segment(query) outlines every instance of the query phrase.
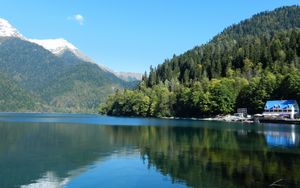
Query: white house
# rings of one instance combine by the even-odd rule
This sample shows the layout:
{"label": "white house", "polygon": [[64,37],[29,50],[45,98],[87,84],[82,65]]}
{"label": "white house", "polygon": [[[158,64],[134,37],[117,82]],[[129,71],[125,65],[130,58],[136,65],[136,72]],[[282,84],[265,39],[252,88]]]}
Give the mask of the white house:
{"label": "white house", "polygon": [[288,117],[292,119],[294,119],[294,116],[299,114],[299,106],[296,100],[273,100],[271,101],[267,101],[265,105],[263,115],[266,116],[275,116]]}

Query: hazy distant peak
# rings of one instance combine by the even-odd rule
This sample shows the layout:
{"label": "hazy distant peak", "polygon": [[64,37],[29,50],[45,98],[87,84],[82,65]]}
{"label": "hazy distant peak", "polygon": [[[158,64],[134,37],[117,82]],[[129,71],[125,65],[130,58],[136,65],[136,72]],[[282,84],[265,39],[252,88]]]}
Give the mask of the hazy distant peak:
{"label": "hazy distant peak", "polygon": [[14,37],[24,39],[24,38],[15,27],[14,27],[6,20],[2,18],[0,18],[0,37]]}
{"label": "hazy distant peak", "polygon": [[142,80],[142,75],[141,73],[127,72],[114,72],[115,75],[120,78],[127,81]]}

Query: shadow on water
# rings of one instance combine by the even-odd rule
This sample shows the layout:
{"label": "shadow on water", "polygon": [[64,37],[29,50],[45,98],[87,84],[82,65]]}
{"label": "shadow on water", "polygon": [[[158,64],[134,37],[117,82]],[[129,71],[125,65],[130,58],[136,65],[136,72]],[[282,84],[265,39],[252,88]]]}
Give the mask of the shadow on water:
{"label": "shadow on water", "polygon": [[[145,168],[139,168],[136,174],[154,169],[158,173],[171,178],[167,180],[171,183],[194,187],[266,187],[279,180],[280,184],[290,187],[300,187],[300,156],[299,135],[300,131],[299,127],[291,125],[279,125],[269,124],[257,126],[216,122],[180,120],[169,120],[130,118],[115,118],[84,115],[77,118],[78,122],[83,124],[75,124],[74,116],[47,115],[40,118],[24,116],[10,117],[1,115],[0,119],[6,118],[5,122],[0,122],[0,187],[13,187],[33,184],[44,178],[48,183],[55,182],[54,186],[77,185],[84,185],[84,182],[93,182],[96,186],[101,177],[90,179],[77,178],[84,174],[94,173],[93,168],[101,168],[107,171],[112,170],[112,165],[105,165],[114,155],[112,162],[107,164],[114,164],[115,159],[122,161],[130,156],[139,156],[133,164],[146,164]],[[111,177],[119,173],[117,181],[126,181],[126,170],[130,174],[128,168],[124,168],[121,177],[119,172],[112,172]],[[60,122],[72,119],[71,122]],[[52,123],[50,119],[58,119]],[[109,186],[110,181],[103,185]],[[148,184],[151,188],[151,180]],[[47,122],[43,122],[46,117]],[[80,184],[75,184],[80,180]]]}

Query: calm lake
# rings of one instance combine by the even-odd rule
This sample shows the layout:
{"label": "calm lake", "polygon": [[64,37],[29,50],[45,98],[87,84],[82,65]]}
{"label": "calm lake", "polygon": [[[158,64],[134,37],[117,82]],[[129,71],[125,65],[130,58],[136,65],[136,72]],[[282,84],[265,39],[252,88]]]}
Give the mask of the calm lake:
{"label": "calm lake", "polygon": [[123,187],[216,187],[267,187],[273,183],[274,187],[281,184],[288,187],[300,187],[300,126],[294,125],[280,125],[270,124],[258,125],[205,121],[181,120],[170,120],[134,118],[120,118],[78,114],[40,114],[0,113],[0,188],[13,187],[66,187],[71,188],[76,187]]}

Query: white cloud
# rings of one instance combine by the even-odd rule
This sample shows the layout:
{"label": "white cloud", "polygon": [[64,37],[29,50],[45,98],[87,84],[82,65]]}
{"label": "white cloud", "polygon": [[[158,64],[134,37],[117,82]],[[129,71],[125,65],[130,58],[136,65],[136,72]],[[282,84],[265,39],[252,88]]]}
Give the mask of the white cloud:
{"label": "white cloud", "polygon": [[77,14],[75,15],[74,15],[70,17],[68,17],[69,20],[73,20],[77,22],[78,23],[80,24],[78,25],[84,25],[84,18],[81,14]]}

